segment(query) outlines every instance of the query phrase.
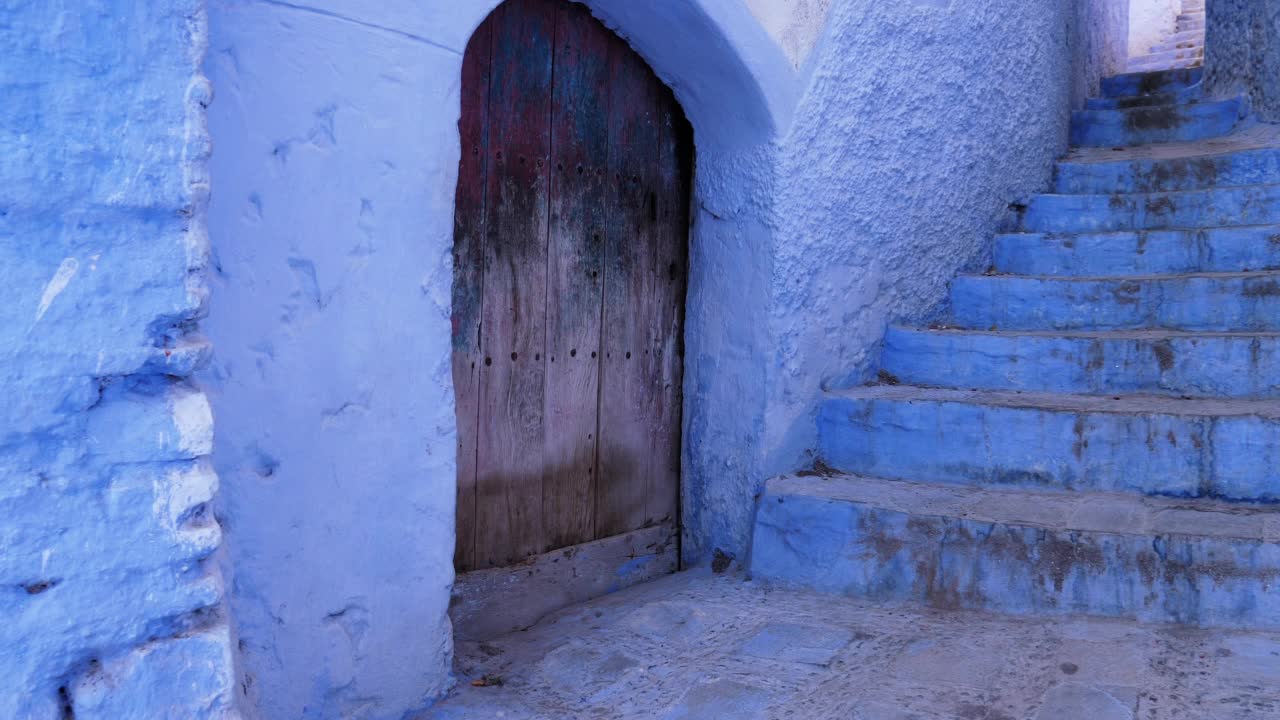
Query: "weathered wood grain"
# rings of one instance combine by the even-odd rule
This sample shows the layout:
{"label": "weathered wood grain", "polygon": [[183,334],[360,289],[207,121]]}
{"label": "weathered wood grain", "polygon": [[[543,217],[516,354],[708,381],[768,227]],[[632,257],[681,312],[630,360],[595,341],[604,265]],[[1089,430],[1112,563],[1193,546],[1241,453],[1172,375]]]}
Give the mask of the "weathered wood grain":
{"label": "weathered wood grain", "polygon": [[649,374],[652,389],[648,411],[653,419],[650,455],[652,459],[644,525],[676,521],[679,515],[684,346],[684,310],[687,291],[688,241],[690,213],[693,147],[692,129],[669,88],[661,85],[659,92],[660,143],[657,152],[657,187],[655,191],[657,226],[653,255],[656,260],[652,277],[653,302],[648,305],[654,313],[649,319],[651,351],[655,354]]}
{"label": "weathered wood grain", "polygon": [[476,31],[464,57],[461,133],[463,147],[455,218],[454,375],[458,412],[458,543],[454,562],[460,571],[507,566],[543,552],[678,520],[683,311],[692,148],[691,133],[672,94],[627,44],[593,18],[584,6],[559,0],[507,0]]}
{"label": "weathered wood grain", "polygon": [[654,279],[655,249],[661,236],[657,220],[656,194],[660,173],[656,163],[660,140],[659,89],[641,59],[624,48],[616,48],[610,59],[612,75],[610,87],[614,111],[610,118],[610,166],[613,171],[613,202],[605,248],[604,339],[598,463],[596,535],[601,538],[644,526],[653,460],[650,437],[659,429],[651,411],[653,395],[660,390],[655,385],[653,306],[658,301]]}
{"label": "weathered wood grain", "polygon": [[487,125],[492,32],[490,24],[484,23],[473,35],[467,47],[462,76],[462,112],[459,122],[461,149],[456,197],[453,262],[454,276],[452,300],[452,373],[455,390],[457,434],[457,490],[455,568],[475,568],[476,496],[476,468],[479,402],[479,374],[483,359],[480,349],[480,328],[482,308],[488,148]]}
{"label": "weathered wood grain", "polygon": [[510,0],[495,11],[489,118],[489,163],[482,338],[481,401],[477,481],[477,567],[505,566],[545,549],[542,508],[543,489],[545,333],[551,86],[556,5],[548,0]]}
{"label": "weathered wood grain", "polygon": [[535,556],[511,567],[487,569],[459,575],[453,587],[450,614],[457,640],[483,641],[529,627],[556,610],[671,573],[677,569],[678,557],[676,530],[674,524],[665,524]]}
{"label": "weathered wood grain", "polygon": [[544,421],[547,425],[543,503],[547,550],[593,540],[594,499],[593,486],[597,427],[603,243],[608,204],[602,201],[607,187],[609,92],[608,51],[618,39],[602,29],[584,5],[560,3],[554,60],[555,76],[552,100],[552,168],[547,307],[547,358]]}

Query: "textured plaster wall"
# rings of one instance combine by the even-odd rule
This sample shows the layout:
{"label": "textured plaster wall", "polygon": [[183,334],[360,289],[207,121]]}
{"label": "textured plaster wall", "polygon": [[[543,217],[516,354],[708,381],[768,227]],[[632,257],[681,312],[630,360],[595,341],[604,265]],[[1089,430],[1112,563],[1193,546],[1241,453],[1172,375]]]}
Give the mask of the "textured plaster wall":
{"label": "textured plaster wall", "polygon": [[[210,110],[213,193],[209,222],[214,249],[211,314],[205,325],[216,350],[205,379],[216,415],[216,465],[224,479],[223,505],[246,705],[266,718],[396,718],[431,701],[448,687],[451,644],[447,615],[454,533],[455,439],[450,364],[451,244],[458,153],[459,77],[466,40],[496,2],[402,1],[375,4],[340,0],[210,0],[211,43],[206,68],[218,95]],[[686,352],[686,492],[757,472],[763,419],[772,187],[776,136],[793,104],[797,84],[783,52],[741,5],[720,0],[592,0],[592,9],[633,44],[675,91],[696,130],[698,159]],[[705,528],[694,522],[687,552],[702,553]]]}
{"label": "textured plaster wall", "polygon": [[1280,0],[1206,0],[1206,32],[1205,87],[1211,95],[1222,97],[1243,93],[1250,94],[1256,117],[1267,122],[1280,122]]}
{"label": "textured plaster wall", "polygon": [[1144,3],[1152,0],[1074,0],[1074,18],[1068,34],[1072,49],[1073,78],[1072,107],[1081,109],[1087,99],[1098,95],[1102,78],[1126,72],[1132,24],[1131,3]]}
{"label": "textured plaster wall", "polygon": [[210,87],[199,71],[205,44],[205,19],[201,0],[50,0],[0,5],[0,267],[0,390],[0,647],[0,717],[26,720],[233,717],[230,639],[219,607],[223,582],[208,560],[220,544],[220,530],[207,506],[218,485],[207,458],[212,440],[208,402],[188,381],[207,348],[191,330],[204,302],[206,162],[208,144],[203,120]]}
{"label": "textured plaster wall", "polygon": [[1165,37],[1175,31],[1177,15],[1181,12],[1182,0],[1129,0],[1128,32],[1128,55],[1135,56],[1148,54],[1152,46],[1163,41]]}
{"label": "textured plaster wall", "polygon": [[[784,150],[777,213],[781,236],[774,249],[767,419],[762,472],[728,493],[741,498],[753,496],[766,474],[791,469],[812,461],[807,451],[815,446],[814,409],[824,387],[860,383],[873,377],[880,339],[888,322],[926,320],[943,300],[948,282],[958,270],[986,268],[991,235],[1011,218],[1010,204],[1046,187],[1054,157],[1064,149],[1074,84],[1070,5],[1051,0],[879,3],[851,0],[835,4],[828,33]],[[750,503],[741,501],[719,517],[718,536],[740,548],[750,523]]]}
{"label": "textured plaster wall", "polygon": [[[452,574],[455,438],[449,358],[453,187],[458,158],[456,129],[461,36],[429,41],[414,22],[385,26],[378,12],[350,18],[340,3],[307,7],[275,2],[211,1],[208,71],[217,93],[209,115],[214,144],[210,230],[214,248],[211,314],[205,326],[216,350],[205,378],[216,416],[215,459],[225,487],[223,505],[233,585],[231,604],[239,632],[246,705],[267,718],[391,718],[424,704],[448,688],[451,636],[446,613]],[[401,8],[408,21],[429,21]]]}
{"label": "textured plaster wall", "polygon": [[832,0],[744,0],[753,15],[783,50],[793,66],[798,69],[803,65],[818,42],[824,29]]}

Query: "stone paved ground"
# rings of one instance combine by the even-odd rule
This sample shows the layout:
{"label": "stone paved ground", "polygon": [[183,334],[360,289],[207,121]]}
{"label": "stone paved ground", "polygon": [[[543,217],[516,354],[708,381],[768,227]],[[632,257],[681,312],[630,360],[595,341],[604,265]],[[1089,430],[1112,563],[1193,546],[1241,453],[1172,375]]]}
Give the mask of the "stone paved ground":
{"label": "stone paved ground", "polygon": [[[823,595],[772,589],[731,576],[691,571],[633,588],[555,614],[533,628],[485,643],[457,647],[458,690],[422,719],[643,718],[731,720],[750,718],[793,718],[797,720],[1237,720],[1280,719],[1280,633],[1246,633],[1084,618],[1046,619],[882,606]],[[501,686],[473,687],[471,681],[486,676],[501,679]]]}

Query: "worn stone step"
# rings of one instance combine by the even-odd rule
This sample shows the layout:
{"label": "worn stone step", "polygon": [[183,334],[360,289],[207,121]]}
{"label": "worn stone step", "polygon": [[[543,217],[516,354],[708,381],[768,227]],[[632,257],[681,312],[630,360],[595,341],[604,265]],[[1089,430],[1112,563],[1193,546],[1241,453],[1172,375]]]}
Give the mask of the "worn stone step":
{"label": "worn stone step", "polygon": [[951,286],[951,324],[960,328],[1005,330],[1082,330],[1163,329],[1221,332],[1280,332],[1280,272],[1251,272],[1092,278],[983,275],[960,275]]}
{"label": "worn stone step", "polygon": [[1280,502],[1280,400],[1185,399],[1151,396],[1104,396],[964,390],[878,385],[829,393],[821,404],[818,417],[819,455],[828,466],[845,472],[964,485],[1117,492],[1178,497],[1205,497],[1252,502]]}
{"label": "worn stone step", "polygon": [[[1196,51],[1195,55],[1203,55],[1204,42],[1202,37],[1197,38],[1175,39],[1167,40],[1152,46],[1147,55],[1160,55],[1171,52],[1188,50]],[[1180,57],[1185,57],[1191,55],[1185,54]]]}
{"label": "worn stone step", "polygon": [[1014,233],[997,235],[994,242],[993,266],[996,271],[1007,274],[1071,277],[1087,277],[1240,272],[1280,270],[1280,224],[1190,230],[1165,230],[1068,234],[1042,233]]}
{"label": "worn stone step", "polygon": [[1238,97],[1219,101],[1140,107],[1116,110],[1081,110],[1072,113],[1070,140],[1072,145],[1100,147],[1199,140],[1227,135],[1248,115],[1249,103],[1244,97]]}
{"label": "worn stone step", "polygon": [[1266,184],[1170,192],[1114,194],[1044,194],[1033,196],[1022,216],[1023,229],[1032,232],[1094,232],[1101,231],[1221,227],[1247,225],[1280,224],[1280,185]]}
{"label": "worn stone step", "polygon": [[1199,101],[1203,96],[1203,91],[1201,83],[1176,91],[1164,92],[1152,94],[1111,98],[1104,97],[1087,99],[1086,104],[1086,110],[1111,110],[1164,105],[1183,104]]}
{"label": "worn stone step", "polygon": [[1201,14],[1197,16],[1181,16],[1176,20],[1175,27],[1178,32],[1192,31],[1199,31],[1203,37],[1205,26],[1204,16]]}
{"label": "worn stone step", "polygon": [[885,376],[909,385],[970,389],[1099,394],[1147,394],[1177,397],[1280,398],[1280,333],[1233,334],[1144,331],[1079,332],[987,331],[890,327],[885,337],[881,363]]}
{"label": "worn stone step", "polygon": [[1175,92],[1199,83],[1203,75],[1203,68],[1194,68],[1152,72],[1129,73],[1103,78],[1101,82],[1101,90],[1104,97],[1117,98],[1165,92]]}
{"label": "worn stone step", "polygon": [[1189,43],[1165,44],[1153,46],[1148,54],[1131,58],[1130,63],[1162,62],[1166,60],[1175,60],[1197,59],[1202,61],[1204,56],[1204,48],[1202,43]]}
{"label": "worn stone step", "polygon": [[1203,62],[1203,52],[1198,50],[1190,51],[1175,51],[1146,54],[1130,58],[1126,64],[1126,69],[1131,72],[1149,72],[1191,68],[1202,66]]}
{"label": "worn stone step", "polygon": [[[1237,150],[1224,143],[1224,151],[1211,154],[1200,153],[1182,156],[1153,157],[1105,162],[1092,158],[1088,161],[1060,161],[1055,168],[1054,191],[1061,194],[1097,194],[1175,192],[1210,189],[1216,187],[1259,185],[1280,183],[1280,145],[1266,144],[1253,146],[1242,142]],[[1280,139],[1271,137],[1269,132],[1266,140]]]}
{"label": "worn stone step", "polygon": [[943,609],[970,608],[1025,615],[1089,614],[1209,626],[1268,628],[1280,627],[1280,594],[1273,589],[1280,572],[1280,525],[1273,510],[1126,496],[976,489],[844,475],[825,477],[786,477],[770,480],[760,500],[754,531],[750,566],[753,578],[767,583],[880,601],[919,602]]}
{"label": "worn stone step", "polygon": [[1198,56],[1176,59],[1152,59],[1146,58],[1128,62],[1127,69],[1132,72],[1150,72],[1183,69],[1195,69],[1203,66],[1203,56]]}
{"label": "worn stone step", "polygon": [[1181,43],[1202,43],[1205,37],[1204,31],[1190,29],[1192,30],[1180,30],[1164,37],[1157,45],[1168,45],[1172,46]]}

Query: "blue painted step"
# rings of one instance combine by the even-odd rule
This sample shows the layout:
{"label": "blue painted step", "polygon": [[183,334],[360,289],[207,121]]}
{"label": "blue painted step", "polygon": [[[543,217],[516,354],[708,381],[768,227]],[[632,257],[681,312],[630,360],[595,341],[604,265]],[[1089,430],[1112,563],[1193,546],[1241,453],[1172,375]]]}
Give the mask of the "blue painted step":
{"label": "blue painted step", "polygon": [[1183,497],[1205,497],[1256,502],[1280,501],[1280,402],[1269,400],[1211,400],[1137,396],[1103,397],[1082,395],[958,390],[885,385],[858,388],[830,393],[821,405],[817,422],[822,461],[836,470],[880,477],[975,486],[1116,492]]}
{"label": "blue painted step", "polygon": [[752,547],[751,573],[759,581],[881,601],[914,601],[945,609],[968,608],[1028,615],[1094,614],[1163,622],[1273,629],[1280,626],[1280,594],[1273,588],[1280,575],[1280,520],[1269,510],[1110,495],[1080,496],[1040,492],[985,490],[839,475],[832,477],[785,477],[771,480],[760,500]]}
{"label": "blue painted step", "polygon": [[1024,276],[958,276],[951,285],[952,324],[958,328],[1004,330],[1109,330],[1158,328],[1217,332],[1280,331],[1280,273],[1261,272],[1103,278],[1072,278]]}
{"label": "blue painted step", "polygon": [[886,335],[881,363],[884,372],[904,384],[950,388],[1093,394],[1149,394],[1177,397],[1280,398],[1280,334],[1219,334],[1142,331],[1056,333],[972,331],[891,327]]}
{"label": "blue painted step", "polygon": [[[1280,183],[1280,147],[1268,145],[1259,147],[1247,147],[1231,152],[1153,159],[1149,158],[1106,162],[1095,161],[1059,162],[1055,172],[1055,192],[1065,194],[1138,193],[1182,191],[1205,189],[1217,186],[1242,186]],[[1266,133],[1266,139],[1278,140],[1274,133]]]}
{"label": "blue painted step", "polygon": [[1199,83],[1203,76],[1203,68],[1189,68],[1159,72],[1129,73],[1103,78],[1101,82],[1101,90],[1104,97],[1112,98],[1178,91]]}
{"label": "blue painted step", "polygon": [[1237,187],[1220,187],[1192,191],[1124,194],[1046,194],[1033,196],[1022,218],[1023,229],[1032,232],[1082,232],[1275,224],[1280,224],[1280,185],[1256,185]]}
{"label": "blue painted step", "polygon": [[1181,230],[1128,231],[1072,234],[1036,233],[1011,233],[995,236],[993,266],[997,272],[1009,274],[1088,277],[1199,273],[1230,273],[1250,271],[1280,270],[1280,225],[1264,225]]}
{"label": "blue painted step", "polygon": [[1185,623],[1280,627],[1280,414],[1280,142],[1280,133],[1256,123],[1244,128],[1245,102],[1201,102],[1200,68],[1120,76],[1103,80],[1104,96],[1075,116],[1074,139],[1102,147],[1075,149],[1057,171],[1054,194],[1035,196],[1023,212],[1022,231],[996,237],[992,274],[956,277],[950,292],[950,322],[932,329],[890,328],[884,340],[880,384],[829,393],[819,407],[817,454],[826,467],[857,475],[775,478],[760,499],[753,541],[751,572],[762,580],[863,597],[1029,614],[1090,613]]}
{"label": "blue painted step", "polygon": [[1139,145],[1180,141],[1191,141],[1224,136],[1233,131],[1248,114],[1249,103],[1243,96],[1226,100],[1185,104],[1149,106],[1115,110],[1081,110],[1072,113],[1070,141],[1073,145],[1098,147]]}

